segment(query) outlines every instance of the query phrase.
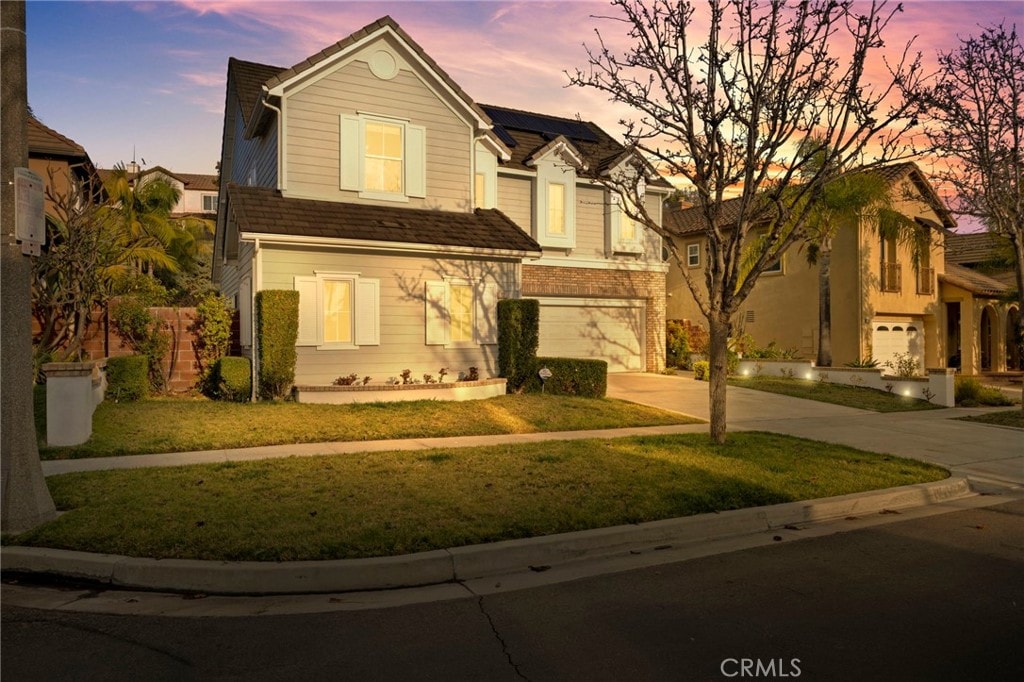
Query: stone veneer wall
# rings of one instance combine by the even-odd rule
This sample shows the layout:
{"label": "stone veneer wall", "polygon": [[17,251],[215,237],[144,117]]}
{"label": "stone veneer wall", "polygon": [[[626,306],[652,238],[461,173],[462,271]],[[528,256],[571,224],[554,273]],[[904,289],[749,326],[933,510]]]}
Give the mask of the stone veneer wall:
{"label": "stone veneer wall", "polygon": [[619,299],[640,299],[646,303],[645,337],[646,341],[645,356],[647,372],[658,372],[665,368],[665,347],[666,277],[664,272],[611,270],[584,268],[541,266],[523,264],[522,269],[522,296],[526,298],[535,297],[563,297]]}

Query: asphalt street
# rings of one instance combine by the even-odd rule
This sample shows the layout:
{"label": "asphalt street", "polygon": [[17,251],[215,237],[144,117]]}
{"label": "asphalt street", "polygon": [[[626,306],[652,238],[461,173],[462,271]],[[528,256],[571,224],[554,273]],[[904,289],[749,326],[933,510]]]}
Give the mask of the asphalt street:
{"label": "asphalt street", "polygon": [[524,590],[491,593],[390,608],[267,616],[223,617],[148,617],[19,608],[3,602],[0,669],[4,680],[544,680],[717,680],[740,679],[876,680],[1020,680],[1024,672],[1024,500],[895,522],[864,529],[795,541],[786,540],[761,547]]}

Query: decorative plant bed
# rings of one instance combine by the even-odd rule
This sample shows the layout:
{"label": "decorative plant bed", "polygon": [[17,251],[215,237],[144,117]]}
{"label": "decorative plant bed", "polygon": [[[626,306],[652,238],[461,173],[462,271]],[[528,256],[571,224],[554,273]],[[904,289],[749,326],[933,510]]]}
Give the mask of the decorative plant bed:
{"label": "decorative plant bed", "polygon": [[495,378],[482,380],[424,384],[398,384],[390,385],[380,384],[343,386],[331,385],[300,385],[293,388],[296,401],[302,403],[335,404],[429,400],[445,400],[456,401],[480,399],[504,395],[506,391],[506,378]]}

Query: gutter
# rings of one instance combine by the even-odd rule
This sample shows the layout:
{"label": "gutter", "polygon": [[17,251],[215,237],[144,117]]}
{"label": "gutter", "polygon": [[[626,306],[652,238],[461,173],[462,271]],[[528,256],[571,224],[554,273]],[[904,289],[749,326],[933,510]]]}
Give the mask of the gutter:
{"label": "gutter", "polygon": [[286,190],[286,182],[283,173],[283,159],[285,155],[285,146],[286,142],[284,134],[283,119],[283,111],[278,107],[270,103],[269,98],[269,90],[266,85],[263,85],[263,95],[260,99],[260,104],[265,107],[277,113],[278,142],[276,146],[277,176],[277,184],[278,190]]}
{"label": "gutter", "polygon": [[526,258],[541,258],[542,250],[492,249],[470,247],[402,242],[393,242],[326,237],[314,237],[242,232],[239,238],[243,241],[253,241],[257,243],[342,248],[355,248],[372,251],[404,252],[419,254],[423,253],[465,255],[483,257],[498,257],[519,259]]}

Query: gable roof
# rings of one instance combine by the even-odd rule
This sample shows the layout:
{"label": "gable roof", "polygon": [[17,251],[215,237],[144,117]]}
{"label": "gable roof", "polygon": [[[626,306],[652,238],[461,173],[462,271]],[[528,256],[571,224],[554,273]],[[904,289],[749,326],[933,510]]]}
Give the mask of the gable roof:
{"label": "gable roof", "polygon": [[443,246],[486,251],[515,252],[519,255],[540,254],[540,246],[501,211],[494,209],[478,209],[471,213],[370,205],[284,197],[275,189],[236,185],[228,184],[229,208],[238,225],[239,232],[300,237]]}
{"label": "gable roof", "polygon": [[985,263],[997,259],[1001,250],[1009,246],[1009,241],[1003,236],[989,232],[979,232],[981,233],[948,234],[945,239],[945,257],[947,263],[968,264],[974,264]]}
{"label": "gable roof", "polygon": [[[870,168],[866,170],[854,169],[850,173],[868,172],[881,176],[890,186],[904,178],[909,176],[922,195],[943,221],[943,228],[952,229],[956,224],[949,212],[916,164],[908,162]],[[685,207],[672,206],[666,213],[666,226],[682,237],[704,231],[704,217],[697,205]],[[741,205],[740,196],[722,201],[719,224],[722,226],[734,224],[738,217]]]}
{"label": "gable roof", "polygon": [[[505,168],[533,171],[530,161],[546,152],[548,147],[561,138],[569,143],[582,158],[587,169],[578,169],[579,175],[596,177],[621,163],[631,153],[626,148],[593,122],[538,113],[486,104],[480,104],[481,109],[490,117],[496,134],[510,149],[512,158],[501,166]],[[659,177],[648,186],[672,187],[667,181]]]}
{"label": "gable roof", "polygon": [[[154,173],[159,173],[180,181],[187,190],[217,192],[217,175],[173,172],[161,166],[155,166],[138,173],[128,173],[128,181],[134,181]],[[98,169],[98,174],[101,180],[105,182],[113,173],[113,169]]]}
{"label": "gable roof", "polygon": [[53,156],[64,157],[76,160],[88,160],[88,155],[83,146],[71,139],[46,126],[34,117],[29,116],[27,120],[27,136],[28,148],[30,155],[43,156]]}
{"label": "gable roof", "polygon": [[978,295],[988,297],[999,297],[1008,293],[1011,289],[1004,283],[973,270],[954,263],[947,262],[945,266],[945,273],[939,275],[940,281],[945,281]]}
{"label": "gable roof", "polygon": [[241,60],[233,57],[229,57],[228,68],[228,80],[234,82],[244,127],[248,125],[251,117],[255,111],[257,102],[261,94],[263,84],[285,69],[282,67],[274,66]]}

